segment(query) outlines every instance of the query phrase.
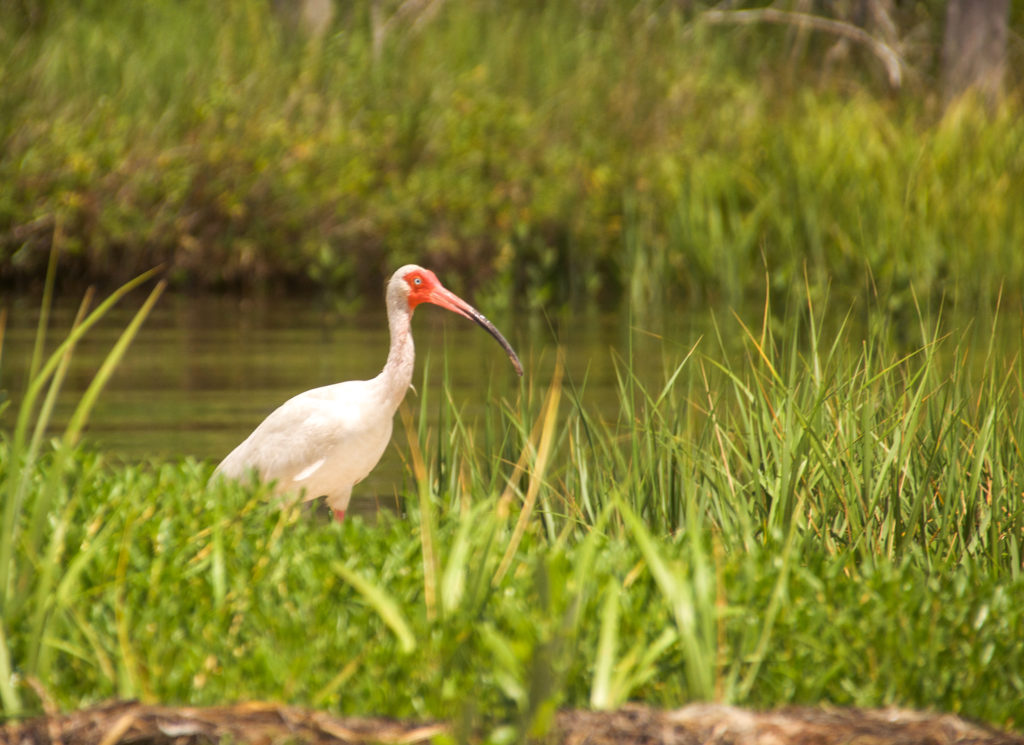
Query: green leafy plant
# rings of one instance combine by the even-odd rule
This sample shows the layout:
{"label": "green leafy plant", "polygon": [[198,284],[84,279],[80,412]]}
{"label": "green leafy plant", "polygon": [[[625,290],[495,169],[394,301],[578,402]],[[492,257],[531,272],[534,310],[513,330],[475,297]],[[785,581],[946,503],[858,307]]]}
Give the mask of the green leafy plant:
{"label": "green leafy plant", "polygon": [[[903,705],[949,710],[1005,726],[1019,727],[1021,591],[1020,443],[1022,435],[1019,339],[998,327],[952,329],[952,319],[920,311],[914,339],[881,313],[861,329],[855,318],[820,309],[810,288],[802,302],[776,312],[767,301],[759,317],[721,320],[694,346],[639,337],[618,357],[617,412],[593,406],[586,385],[570,374],[572,360],[554,360],[550,378],[527,374],[519,389],[473,415],[460,409],[447,387],[420,386],[418,423],[403,414],[410,482],[398,509],[337,524],[276,500],[265,488],[207,482],[211,465],[192,462],[116,464],[85,448],[43,448],[31,464],[13,456],[13,436],[0,442],[5,498],[25,482],[6,574],[12,602],[4,605],[4,713],[38,711],[41,697],[67,708],[114,696],[205,704],[256,697],[323,707],[342,713],[446,719],[467,735],[502,741],[543,737],[560,706],[615,707],[634,699],[665,707],[702,699],[759,707],[818,702],[860,706]],[[635,355],[663,354],[663,374],[635,365]],[[437,429],[425,425],[428,407],[437,407]]]}
{"label": "green leafy plant", "polygon": [[78,496],[67,488],[66,477],[73,469],[75,450],[96,399],[166,284],[159,282],[103,360],[53,448],[44,453],[43,440],[48,430],[52,409],[77,341],[122,297],[155,274],[149,271],[122,286],[90,312],[91,293],[87,293],[71,329],[61,344],[47,356],[44,346],[57,262],[57,250],[52,251],[26,392],[19,404],[14,429],[5,440],[4,468],[0,483],[4,507],[0,538],[0,590],[2,594],[3,621],[0,633],[0,697],[6,711],[17,714],[23,709],[12,666],[11,644],[18,647],[19,675],[31,680],[47,677],[52,663],[51,622],[54,615],[64,612],[91,554],[90,546],[75,552],[67,539]]}

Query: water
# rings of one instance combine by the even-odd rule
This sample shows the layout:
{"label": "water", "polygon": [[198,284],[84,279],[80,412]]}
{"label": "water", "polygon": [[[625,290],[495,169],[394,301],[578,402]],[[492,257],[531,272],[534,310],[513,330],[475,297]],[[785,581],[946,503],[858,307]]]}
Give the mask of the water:
{"label": "water", "polygon": [[[348,314],[331,313],[313,299],[244,300],[237,298],[166,295],[162,297],[102,394],[88,424],[88,442],[126,460],[173,460],[188,456],[217,463],[277,406],[303,390],[343,380],[372,378],[382,367],[388,350],[388,334],[382,298],[377,310]],[[567,372],[577,383],[586,380],[586,398],[612,418],[618,413],[612,349],[623,355],[630,342],[629,325],[612,316],[591,313],[558,318],[492,318],[520,354],[530,383],[543,390],[550,381],[559,342],[565,349]],[[500,346],[478,326],[452,313],[426,305],[417,310],[413,323],[418,359],[413,385],[420,385],[425,365],[429,365],[431,388],[439,384],[446,364],[455,405],[469,419],[503,399],[515,400],[520,382]],[[142,299],[137,297],[134,306],[127,299],[78,343],[56,412],[53,429],[59,432],[104,358]],[[1,424],[9,430],[26,377],[39,314],[37,298],[16,297],[5,300],[9,314],[0,375],[0,389],[6,389],[14,402]],[[388,500],[409,481],[398,447],[405,449],[401,425],[396,422],[396,435],[378,467],[355,489],[355,497]],[[50,325],[48,352],[64,338],[74,316],[78,297],[67,297],[56,302]],[[633,344],[649,344],[652,352],[636,356],[660,367],[662,342],[645,334],[632,334]],[[676,348],[688,347],[694,340],[684,333]],[[410,392],[406,400],[418,412],[416,393]],[[436,389],[428,392],[434,402]]]}
{"label": "water", "polygon": [[[363,313],[333,313],[315,298],[251,300],[228,297],[165,295],[158,303],[101,396],[88,424],[87,442],[127,461],[163,461],[191,457],[215,463],[232,450],[277,406],[303,390],[343,380],[372,378],[381,369],[387,354],[388,334],[382,298]],[[703,312],[651,313],[652,318],[631,322],[623,314],[565,313],[556,318],[489,315],[517,350],[527,373],[521,382],[498,344],[474,323],[437,307],[423,305],[412,320],[418,358],[413,383],[419,387],[426,367],[430,373],[429,402],[439,402],[439,386],[446,366],[453,402],[470,423],[488,407],[517,399],[520,383],[542,392],[550,382],[559,345],[564,351],[568,379],[583,390],[587,410],[614,422],[620,411],[614,358],[632,357],[633,370],[656,389],[702,335],[701,350],[718,359],[718,337],[726,344],[740,343],[745,333],[729,308]],[[126,300],[85,336],[76,349],[54,418],[52,430],[59,433],[104,358],[143,300],[140,294]],[[38,297],[0,297],[9,314],[0,363],[0,390],[14,401],[0,419],[0,427],[10,430],[25,382],[39,314]],[[380,463],[354,491],[353,508],[366,512],[378,505],[396,504],[395,495],[408,487],[410,476],[402,456],[407,450],[401,425],[397,422],[395,436]],[[70,329],[79,297],[59,298],[51,319],[47,350],[52,351]],[[947,322],[955,338],[967,327],[980,336],[974,348],[985,352],[991,325],[975,315]],[[1002,323],[997,346],[1009,360],[1021,352],[1019,323]],[[759,330],[761,306],[739,310],[743,325]],[[417,393],[410,392],[406,399],[417,417],[419,412]],[[945,346],[945,353],[956,353],[955,339]],[[984,362],[984,353],[970,356],[975,365]],[[427,417],[436,416],[437,407],[430,405]],[[910,340],[907,353],[919,345]]]}

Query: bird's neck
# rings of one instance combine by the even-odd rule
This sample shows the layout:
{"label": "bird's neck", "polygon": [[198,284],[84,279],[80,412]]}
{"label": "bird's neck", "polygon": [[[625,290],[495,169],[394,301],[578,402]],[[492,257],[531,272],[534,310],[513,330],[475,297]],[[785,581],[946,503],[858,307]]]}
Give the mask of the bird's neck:
{"label": "bird's neck", "polygon": [[379,378],[381,385],[381,393],[385,403],[393,412],[397,409],[411,384],[414,367],[414,345],[411,332],[411,311],[406,308],[391,306],[389,303],[388,316],[390,335],[390,347],[386,364]]}

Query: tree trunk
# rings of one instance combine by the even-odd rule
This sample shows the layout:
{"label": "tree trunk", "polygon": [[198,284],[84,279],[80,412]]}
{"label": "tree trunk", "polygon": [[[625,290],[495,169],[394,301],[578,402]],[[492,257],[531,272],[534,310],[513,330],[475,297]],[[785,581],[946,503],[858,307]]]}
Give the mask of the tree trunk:
{"label": "tree trunk", "polygon": [[945,32],[942,54],[942,78],[944,101],[948,104],[969,90],[974,89],[993,105],[1000,99],[1005,71],[1009,16],[1009,0],[948,0]]}
{"label": "tree trunk", "polygon": [[318,38],[324,35],[329,28],[334,16],[335,9],[332,0],[271,0],[271,4],[274,11],[282,21],[290,28],[301,32],[310,38]]}

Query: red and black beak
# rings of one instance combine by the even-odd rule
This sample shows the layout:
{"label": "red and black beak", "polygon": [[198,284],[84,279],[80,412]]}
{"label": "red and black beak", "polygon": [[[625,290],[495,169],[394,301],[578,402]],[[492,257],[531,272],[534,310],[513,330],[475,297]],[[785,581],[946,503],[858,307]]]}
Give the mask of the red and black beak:
{"label": "red and black beak", "polygon": [[500,332],[484,315],[453,293],[439,284],[428,290],[423,300],[455,312],[474,321],[494,337],[507,353],[518,375],[523,376],[523,369],[520,361],[516,353],[510,344]]}

